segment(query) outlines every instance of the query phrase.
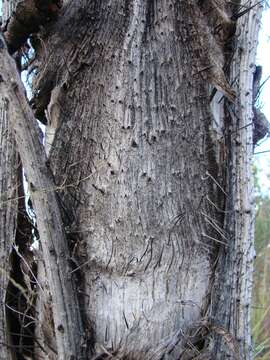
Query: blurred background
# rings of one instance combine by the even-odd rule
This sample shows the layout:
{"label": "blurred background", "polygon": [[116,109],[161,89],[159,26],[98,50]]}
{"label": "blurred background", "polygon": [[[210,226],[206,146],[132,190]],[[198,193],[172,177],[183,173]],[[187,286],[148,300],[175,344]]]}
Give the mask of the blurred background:
{"label": "blurred background", "polygon": [[[269,136],[264,139],[255,147],[254,154],[255,191],[256,201],[255,245],[257,257],[255,261],[252,312],[252,323],[254,347],[254,358],[262,360],[270,360],[270,138]],[[263,70],[261,85],[261,90],[257,105],[265,115],[270,122],[270,9],[267,5],[262,18],[262,24],[259,39],[259,44],[257,52],[257,65],[261,65]]]}

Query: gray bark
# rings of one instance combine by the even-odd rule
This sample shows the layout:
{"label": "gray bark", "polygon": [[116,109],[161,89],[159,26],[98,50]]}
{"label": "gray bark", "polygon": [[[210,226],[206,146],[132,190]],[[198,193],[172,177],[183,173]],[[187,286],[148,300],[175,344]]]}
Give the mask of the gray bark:
{"label": "gray bark", "polygon": [[70,273],[68,249],[60,212],[55,193],[55,186],[51,172],[46,163],[45,153],[39,140],[39,133],[37,124],[25,96],[25,92],[14,61],[8,54],[4,39],[0,36],[0,59],[1,63],[0,96],[6,100],[8,107],[9,121],[12,127],[20,156],[29,181],[29,189],[36,213],[39,231],[49,285],[52,296],[52,307],[54,318],[55,333],[57,345],[58,359],[65,359],[84,358],[83,330],[80,312],[73,282]]}
{"label": "gray bark", "polygon": [[[36,86],[41,93],[55,76],[55,68],[57,63],[57,82],[52,85],[53,89],[48,108],[49,126],[56,129],[55,139],[50,150],[50,160],[58,183],[66,186],[62,193],[67,208],[73,208],[75,212],[72,228],[75,253],[82,264],[88,262],[80,269],[84,276],[85,307],[94,328],[97,343],[112,349],[126,348],[127,352],[143,353],[148,345],[155,347],[167,336],[172,336],[180,329],[188,335],[192,324],[200,323],[205,316],[223,346],[215,344],[212,357],[223,358],[225,352],[236,356],[238,347],[245,358],[250,358],[249,307],[252,249],[252,208],[250,168],[252,145],[249,141],[251,127],[239,131],[252,121],[252,76],[255,54],[249,43],[256,38],[259,14],[258,7],[245,14],[237,24],[230,20],[232,13],[242,9],[220,4],[218,9],[211,1],[203,3],[200,9],[194,1],[172,3],[161,1],[154,3],[137,0],[128,5],[123,2],[93,2],[85,7],[83,2],[67,6],[65,16],[48,35],[47,68],[38,75]],[[219,299],[228,295],[226,288],[219,291],[219,274],[227,276],[232,290],[225,305]],[[210,104],[209,98],[210,84],[219,90]],[[230,81],[226,80],[223,69],[231,66]],[[235,136],[241,137],[241,146],[235,145]],[[219,26],[222,30],[213,37],[213,29]],[[232,64],[229,60],[235,52],[237,58]],[[246,278],[242,279],[243,268],[248,269]],[[222,93],[231,100],[236,99],[234,104],[222,97]],[[234,339],[229,345],[225,333]],[[243,49],[239,63],[239,48]],[[234,82],[234,92],[228,85]],[[223,313],[231,320],[229,325]],[[203,16],[211,11],[212,17]],[[228,270],[223,274],[224,263]],[[234,111],[240,119],[236,121]],[[236,303],[234,309],[228,306]],[[83,13],[78,10],[81,5]]]}
{"label": "gray bark", "polygon": [[[225,253],[221,253],[216,271],[215,280],[216,295],[213,301],[214,305],[212,315],[221,324],[233,334],[235,339],[235,346],[239,349],[240,355],[243,359],[253,358],[252,345],[250,330],[251,298],[253,263],[255,252],[253,245],[254,221],[255,221],[254,210],[253,177],[252,169],[253,155],[254,120],[253,107],[253,76],[256,69],[255,60],[257,45],[257,37],[260,27],[260,19],[262,7],[255,9],[239,19],[236,32],[238,38],[231,67],[231,81],[234,81],[238,99],[235,107],[227,106],[225,112],[225,119],[229,120],[228,129],[231,135],[226,146],[230,147],[229,156],[227,178],[228,195],[224,225],[225,230],[229,237],[231,244]],[[219,340],[215,344],[215,352],[220,353],[227,352]],[[250,2],[249,7],[254,4]],[[225,273],[222,269],[226,269]]]}
{"label": "gray bark", "polygon": [[1,301],[0,314],[0,359],[2,360],[10,358],[10,350],[7,346],[9,339],[6,317],[6,311],[5,304],[7,287],[9,282],[10,266],[9,259],[15,238],[16,229],[17,209],[18,199],[17,201],[18,174],[17,170],[18,164],[18,158],[16,150],[14,138],[10,127],[7,120],[7,105],[5,100],[1,96],[0,101],[0,131],[1,135],[0,140],[0,191],[1,195],[0,206],[0,237],[1,241],[0,250],[1,265],[0,272],[0,297]]}
{"label": "gray bark", "polygon": [[[66,1],[57,22],[39,34],[40,42],[35,44],[36,60],[39,70],[32,84],[36,94],[33,102],[38,109],[37,116],[47,124],[47,153],[65,212],[68,247],[63,248],[66,255],[71,250],[72,277],[76,282],[88,338],[95,342],[97,353],[111,354],[120,358],[141,359],[205,359],[252,358],[250,330],[250,304],[253,252],[253,206],[251,165],[253,145],[251,124],[253,102],[252,87],[256,46],[261,7],[255,1],[187,1],[97,0],[89,1]],[[53,330],[48,319],[50,299],[39,293],[39,335],[53,343]],[[36,204],[40,230],[45,231],[41,213]],[[45,261],[45,270],[40,269],[40,282],[51,265]],[[237,20],[237,14],[250,5],[252,9]],[[50,286],[53,308],[57,290]],[[31,178],[37,182],[37,169],[32,169]],[[55,211],[56,204],[51,202],[48,211]],[[45,260],[49,256],[43,244],[42,249]],[[60,272],[66,267],[64,262],[59,265]],[[50,359],[56,355],[48,349]],[[37,351],[41,359],[46,357]],[[54,311],[54,321],[58,314]]]}
{"label": "gray bark", "polygon": [[[0,237],[1,241],[0,248],[1,267],[0,274],[0,300],[1,304],[0,311],[0,360],[7,360],[11,359],[12,350],[8,346],[10,343],[10,329],[8,328],[6,316],[6,309],[5,305],[10,274],[10,257],[12,249],[12,246],[15,242],[17,216],[18,202],[18,188],[19,184],[18,167],[18,156],[15,144],[14,136],[8,120],[7,103],[4,97],[0,97],[0,183]],[[7,8],[3,5],[2,19],[4,23],[8,19]]]}

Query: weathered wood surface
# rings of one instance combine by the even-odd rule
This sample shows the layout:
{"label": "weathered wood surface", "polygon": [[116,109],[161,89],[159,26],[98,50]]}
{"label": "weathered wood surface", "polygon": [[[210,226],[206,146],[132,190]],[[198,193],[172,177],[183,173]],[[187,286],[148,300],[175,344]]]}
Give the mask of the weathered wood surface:
{"label": "weathered wood surface", "polygon": [[[227,124],[227,135],[226,146],[229,151],[226,188],[228,193],[225,211],[224,228],[230,241],[230,246],[220,254],[215,277],[216,296],[213,301],[213,315],[234,337],[242,359],[253,359],[253,353],[250,324],[253,263],[255,255],[254,244],[255,201],[253,190],[253,174],[252,170],[253,160],[253,107],[254,103],[253,92],[253,76],[256,70],[255,62],[258,37],[262,8],[262,4],[260,4],[240,18],[237,23],[235,48],[231,68],[230,81],[234,83],[237,95],[237,103],[233,106],[229,104],[225,107],[225,120]],[[221,344],[221,337],[215,344],[215,350],[216,354],[226,353],[226,343]],[[247,7],[251,7],[258,3],[249,0]]]}
{"label": "weathered wood surface", "polygon": [[[165,353],[168,359],[202,357],[252,359],[252,353],[249,322],[253,251],[253,207],[251,166],[252,146],[252,85],[256,45],[261,7],[255,1],[179,1],[175,2],[142,0],[124,1],[64,1],[63,16],[42,35],[41,45],[36,48],[38,71],[33,83],[36,94],[35,103],[40,104],[42,117],[47,116],[49,161],[69,220],[68,237],[74,263],[72,275],[77,277],[80,294],[80,306],[94,332],[97,349],[130,354],[135,359],[160,359]],[[37,196],[41,183],[35,184],[30,180],[34,185],[33,197]],[[30,171],[36,182],[39,168]],[[58,265],[61,271],[67,266],[64,261]],[[239,18],[237,14],[253,6]],[[40,314],[40,323],[44,322],[44,314]],[[44,257],[49,257],[43,245]],[[49,203],[50,210],[57,204]]]}
{"label": "weathered wood surface", "polygon": [[[50,161],[58,184],[63,184],[62,196],[67,208],[74,210],[73,232],[74,252],[82,266],[81,271],[84,276],[85,307],[95,332],[97,342],[109,348],[126,347],[127,351],[141,353],[149,345],[155,347],[167,336],[172,336],[181,328],[184,333],[189,333],[189,325],[207,318],[222,345],[217,344],[213,349],[213,356],[221,360],[229,354],[238,353],[238,346],[247,359],[251,357],[248,300],[250,296],[250,288],[253,251],[252,244],[252,181],[250,173],[252,146],[249,142],[251,127],[243,131],[238,130],[252,122],[251,82],[255,59],[255,47],[260,13],[259,5],[235,21],[238,12],[244,9],[238,2],[231,6],[226,1],[214,2],[179,1],[175,2],[134,0],[128,4],[124,2],[93,1],[87,5],[81,0],[75,8],[71,2],[66,5],[66,17],[59,20],[46,39],[46,70],[42,65],[35,81],[42,102],[42,95],[51,87],[51,96],[47,101],[48,126],[57,130],[50,148]],[[221,286],[224,280],[232,288],[231,293]],[[214,88],[219,90],[210,104],[210,94]],[[226,330],[234,340],[230,345],[226,341]],[[242,146],[236,145],[240,135]],[[244,6],[253,6],[255,2],[251,1]],[[228,301],[219,301],[229,294]],[[246,277],[240,276],[246,268]],[[234,111],[240,119],[235,121]],[[236,61],[231,62],[234,52]]]}
{"label": "weathered wood surface", "polygon": [[5,99],[0,96],[0,195],[1,193],[0,202],[0,257],[1,261],[0,272],[0,353],[0,359],[10,359],[10,349],[6,346],[9,342],[8,332],[6,318],[6,312],[5,303],[7,287],[9,280],[10,266],[9,259],[15,238],[18,200],[17,199],[18,192],[17,190],[19,177],[17,176],[18,158],[13,133],[8,122],[7,103]]}
{"label": "weathered wood surface", "polygon": [[25,96],[25,91],[13,60],[8,53],[2,35],[0,41],[0,58],[1,68],[0,95],[8,103],[8,116],[10,125],[13,130],[17,146],[29,183],[29,189],[35,209],[48,281],[52,298],[52,306],[54,318],[55,334],[57,343],[58,359],[65,359],[84,358],[83,338],[84,336],[79,306],[73,280],[70,274],[71,269],[69,265],[69,253],[60,212],[55,193],[55,186],[51,172],[46,163],[46,156],[42,145],[39,140],[38,126]]}
{"label": "weathered wood surface", "polygon": [[[11,359],[11,350],[8,346],[10,343],[9,330],[7,326],[5,302],[7,293],[7,287],[9,282],[10,270],[10,262],[9,260],[15,239],[18,203],[18,187],[19,183],[18,170],[18,156],[13,133],[8,120],[8,105],[5,97],[0,96],[0,240],[0,257],[1,261],[0,278],[0,360],[7,360]],[[7,21],[8,16],[6,7],[3,3],[2,12],[3,10],[2,17],[3,22]]]}

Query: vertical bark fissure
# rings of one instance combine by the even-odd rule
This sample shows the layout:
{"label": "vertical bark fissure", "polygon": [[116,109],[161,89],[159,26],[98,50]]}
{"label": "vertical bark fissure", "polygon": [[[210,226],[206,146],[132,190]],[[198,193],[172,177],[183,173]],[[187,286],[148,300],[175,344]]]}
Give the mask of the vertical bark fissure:
{"label": "vertical bark fissure", "polygon": [[[75,229],[82,232],[82,241],[87,244],[88,262],[84,269],[90,288],[85,289],[90,296],[89,313],[95,329],[97,341],[116,348],[123,339],[128,338],[128,348],[143,349],[145,333],[153,344],[183,326],[184,330],[194,321],[200,319],[207,291],[210,266],[217,241],[224,241],[214,226],[220,222],[220,215],[206,198],[210,192],[215,194],[211,200],[217,208],[223,209],[224,195],[218,184],[218,156],[211,155],[212,141],[209,131],[212,119],[208,97],[208,80],[231,99],[235,94],[229,87],[222,70],[223,56],[218,46],[211,47],[214,40],[195,2],[179,2],[170,4],[163,1],[151,2],[133,1],[129,10],[127,27],[121,20],[125,2],[112,3],[108,12],[107,1],[99,2],[105,24],[95,30],[97,19],[84,37],[82,29],[72,28],[67,21],[62,25],[58,23],[58,39],[49,36],[48,47],[51,64],[41,76],[40,86],[46,86],[45,80],[53,76],[55,63],[61,63],[62,59],[58,44],[65,42],[64,28],[69,35],[66,62],[69,74],[61,64],[58,74],[59,91],[57,98],[51,100],[62,109],[56,115],[57,130],[49,158],[59,184],[77,184],[77,188],[63,189],[63,197],[68,208],[74,206],[76,211]],[[85,11],[85,18],[92,15],[91,7]],[[84,204],[73,200],[78,193]],[[214,55],[218,55],[219,63],[212,63]],[[202,41],[201,33],[207,36]],[[83,28],[84,24],[82,20],[79,26]],[[163,302],[168,308],[161,308]],[[138,294],[135,300],[132,293]]]}
{"label": "vertical bark fissure", "polygon": [[[9,123],[8,106],[6,99],[1,96],[0,99],[0,183],[0,236],[1,242],[0,246],[1,262],[1,268],[0,277],[1,281],[0,288],[0,299],[1,303],[0,322],[0,358],[10,360],[12,356],[11,340],[7,318],[7,313],[5,305],[7,297],[8,284],[10,280],[11,267],[10,260],[12,249],[15,239],[17,223],[18,191],[19,178],[17,169],[18,163],[18,156],[14,137]],[[10,1],[9,3],[5,2],[2,5],[2,20],[4,24],[7,20],[16,1]]]}
{"label": "vertical bark fissure", "polygon": [[[61,201],[71,214],[69,228],[72,235],[70,247],[80,269],[84,274],[82,282],[85,294],[83,305],[93,325],[97,344],[143,357],[147,348],[162,343],[150,357],[161,358],[170,346],[161,340],[168,335],[173,343],[181,332],[187,336],[198,330],[194,324],[200,324],[202,336],[207,327],[215,343],[210,342],[209,351],[218,359],[239,355],[238,346],[244,357],[250,358],[249,309],[244,303],[250,296],[249,281],[251,269],[252,210],[250,206],[250,155],[253,147],[248,143],[251,129],[245,127],[251,120],[250,96],[245,94],[250,85],[250,63],[254,61],[254,47],[248,55],[249,39],[254,39],[257,27],[252,16],[256,9],[238,20],[236,36],[232,16],[237,6],[229,6],[226,1],[188,1],[169,2],[162,0],[102,1],[67,3],[63,18],[45,34],[46,54],[42,53],[46,64],[35,83],[38,102],[45,93],[46,100],[42,107],[42,117],[45,112],[53,135],[47,139],[53,142],[50,151],[50,161],[57,183],[61,189]],[[182,338],[175,353],[169,355],[174,359],[184,350],[187,357],[192,358],[204,347],[207,352],[203,356],[211,356],[207,350],[208,342],[200,342],[191,350]],[[225,75],[231,55],[223,45],[232,36],[238,45],[231,69],[231,87]],[[212,113],[209,101],[209,82],[213,94]],[[221,94],[232,101],[237,93],[236,105],[221,99]],[[247,185],[240,179],[247,175]],[[239,34],[242,23],[247,27]],[[239,70],[241,82],[236,81]],[[246,278],[242,276],[247,269]],[[227,341],[230,336],[232,345]]]}
{"label": "vertical bark fissure", "polygon": [[1,281],[0,288],[1,309],[0,316],[0,359],[11,359],[11,352],[8,346],[10,343],[10,337],[8,333],[5,304],[10,273],[10,264],[9,260],[12,249],[12,244],[14,243],[16,230],[17,212],[18,181],[17,172],[18,158],[16,150],[15,143],[8,121],[7,102],[3,97],[0,97],[0,166],[0,191],[1,195],[0,202],[0,237],[1,241],[0,248],[1,264],[0,277]]}

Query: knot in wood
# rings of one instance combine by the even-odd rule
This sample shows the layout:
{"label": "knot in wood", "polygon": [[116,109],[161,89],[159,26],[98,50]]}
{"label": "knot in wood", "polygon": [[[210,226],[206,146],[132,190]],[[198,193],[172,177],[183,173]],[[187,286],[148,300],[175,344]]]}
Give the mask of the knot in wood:
{"label": "knot in wood", "polygon": [[64,333],[64,328],[62,324],[61,324],[57,326],[57,330],[62,333]]}

